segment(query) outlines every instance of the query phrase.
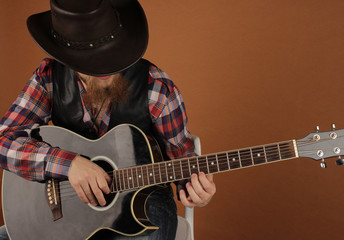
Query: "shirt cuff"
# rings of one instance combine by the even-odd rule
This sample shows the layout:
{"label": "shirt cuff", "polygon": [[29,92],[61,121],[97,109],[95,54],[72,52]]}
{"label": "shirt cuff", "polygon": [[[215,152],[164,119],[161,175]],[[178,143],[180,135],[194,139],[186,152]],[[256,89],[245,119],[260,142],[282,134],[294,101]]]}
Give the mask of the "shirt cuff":
{"label": "shirt cuff", "polygon": [[78,154],[70,152],[64,151],[60,149],[53,148],[46,158],[46,167],[45,176],[47,177],[67,179],[70,166],[72,162]]}

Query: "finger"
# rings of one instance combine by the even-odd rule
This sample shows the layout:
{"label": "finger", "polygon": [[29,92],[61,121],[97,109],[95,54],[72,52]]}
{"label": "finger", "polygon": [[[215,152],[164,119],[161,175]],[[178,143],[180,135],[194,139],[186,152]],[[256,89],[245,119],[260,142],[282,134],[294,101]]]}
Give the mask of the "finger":
{"label": "finger", "polygon": [[112,179],[107,172],[103,171],[103,175],[105,178],[107,183],[110,184],[112,181]]}
{"label": "finger", "polygon": [[209,174],[205,176],[207,177],[207,179],[212,183],[214,183],[213,177],[215,176],[213,174]]}
{"label": "finger", "polygon": [[202,203],[202,201],[198,194],[196,192],[193,186],[189,181],[186,185],[186,187],[192,202],[196,204],[196,205]]}
{"label": "finger", "polygon": [[195,204],[191,201],[189,200],[192,198],[188,197],[187,199],[186,194],[184,190],[180,190],[179,193],[180,200],[185,207],[193,207],[197,205]]}
{"label": "finger", "polygon": [[106,203],[103,192],[102,191],[99,187],[97,182],[95,181],[94,181],[90,183],[91,185],[92,194],[96,199],[100,206],[104,206]]}
{"label": "finger", "polygon": [[[191,177],[191,179],[192,187],[194,191],[200,199],[205,200],[209,198],[209,193],[207,193],[203,187],[203,186],[200,181],[199,177],[195,174],[194,173]],[[206,180],[204,181],[209,181],[206,178],[204,173],[200,173],[200,176]],[[189,190],[188,188],[188,191],[190,194]]]}
{"label": "finger", "polygon": [[201,172],[199,175],[199,180],[201,184],[203,189],[209,194],[211,195],[211,196],[215,194],[216,190],[215,185],[213,181],[213,175],[205,175],[205,174]]}
{"label": "finger", "polygon": [[[98,205],[98,201],[97,201],[94,193],[94,189],[92,189],[92,187],[93,183],[89,182],[84,183],[81,187],[85,194],[90,204],[91,203],[93,206],[97,206]],[[90,186],[91,184],[91,188]]]}
{"label": "finger", "polygon": [[103,193],[108,194],[111,192],[110,189],[108,182],[105,178],[100,177],[100,178],[97,179],[97,183],[99,188],[101,189]]}

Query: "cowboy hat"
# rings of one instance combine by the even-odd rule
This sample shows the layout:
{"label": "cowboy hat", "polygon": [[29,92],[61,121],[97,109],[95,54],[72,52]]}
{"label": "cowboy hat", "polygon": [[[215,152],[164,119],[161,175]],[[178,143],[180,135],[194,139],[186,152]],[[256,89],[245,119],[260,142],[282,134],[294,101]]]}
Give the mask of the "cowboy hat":
{"label": "cowboy hat", "polygon": [[110,75],[122,71],[136,63],[143,55],[147,47],[148,41],[148,29],[146,17],[142,8],[137,0],[50,0],[51,10],[30,16],[27,21],[27,25],[30,33],[39,46],[49,55],[76,71],[89,75],[98,76]]}

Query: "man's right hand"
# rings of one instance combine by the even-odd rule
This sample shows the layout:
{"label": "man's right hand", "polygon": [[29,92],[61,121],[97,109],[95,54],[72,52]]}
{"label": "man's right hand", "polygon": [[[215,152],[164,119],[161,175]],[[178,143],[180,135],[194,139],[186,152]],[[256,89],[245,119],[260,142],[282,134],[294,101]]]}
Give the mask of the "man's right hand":
{"label": "man's right hand", "polygon": [[111,177],[100,167],[96,164],[87,159],[80,156],[77,156],[72,162],[69,170],[68,177],[69,181],[79,197],[86,204],[90,203],[94,206],[101,205],[99,206],[104,206],[106,203],[103,193],[107,194],[111,193],[108,185],[111,181]]}

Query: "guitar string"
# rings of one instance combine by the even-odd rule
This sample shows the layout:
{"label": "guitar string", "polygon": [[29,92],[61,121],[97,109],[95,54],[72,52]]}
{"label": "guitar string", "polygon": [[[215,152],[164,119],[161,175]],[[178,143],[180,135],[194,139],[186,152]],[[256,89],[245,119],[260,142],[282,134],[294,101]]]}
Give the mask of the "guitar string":
{"label": "guitar string", "polygon": [[[192,161],[199,161],[201,167],[207,166],[206,160],[205,162],[201,160],[205,160],[206,156],[208,160],[209,161],[213,160],[216,161],[216,157],[220,160],[224,160],[224,162],[231,161],[231,159],[227,159],[227,154],[227,153],[219,153],[221,154],[207,156],[207,155],[196,157],[181,159],[179,159],[168,161],[156,163],[153,164],[141,165],[131,168],[119,169],[121,170],[113,170],[107,173],[111,174],[115,171],[117,172],[122,171],[129,171],[133,169],[138,170],[136,169],[141,169],[141,172],[146,173],[147,173],[147,168],[151,168],[152,171],[154,167],[154,166],[159,169],[161,169],[161,167],[165,168],[168,163],[171,163],[171,166],[176,167],[176,165],[172,163],[177,163],[178,167],[178,169],[180,164],[188,166],[189,162]],[[279,157],[278,149],[270,149],[272,150],[267,150],[265,151],[266,155],[269,155],[269,157],[274,156],[278,156],[275,160],[279,160]],[[282,146],[280,149],[282,155],[283,155],[285,151],[294,152],[294,150],[289,148],[291,147],[289,146],[284,146],[284,150]],[[252,161],[252,157],[250,156],[241,156],[241,161]],[[234,156],[239,160],[238,154],[237,153],[233,154],[229,153],[228,154],[228,158],[233,158]],[[247,155],[250,155],[250,152],[248,152]],[[138,174],[134,173],[135,177]],[[155,174],[156,177],[160,174]],[[264,151],[262,151],[262,154],[264,154]],[[257,153],[255,152],[253,151],[253,153]],[[246,150],[249,151],[249,149]],[[260,156],[263,157],[265,156]],[[221,163],[223,162],[218,162]]]}
{"label": "guitar string", "polygon": [[[208,155],[208,157],[213,158],[216,162],[216,157],[217,159],[218,165],[218,169],[220,165],[227,165],[229,160],[229,155],[234,153],[234,151],[229,151],[231,152],[226,152],[215,155]],[[199,164],[200,159],[202,161],[201,157],[206,157],[206,155],[203,156],[190,158],[191,159],[185,159],[185,161],[188,160],[188,163],[184,164],[189,168],[189,161],[198,161],[198,167],[201,168],[205,166],[210,166],[206,162]],[[249,151],[251,152],[246,154],[250,154],[252,152],[259,150],[259,148],[276,147],[276,145],[272,144],[268,145],[266,145],[261,147],[242,149],[236,150],[239,151]],[[282,142],[277,144],[284,144],[278,147],[280,147],[281,154],[282,154],[285,149],[282,148],[288,148],[285,150],[290,150],[288,151],[293,152],[293,149],[290,149],[290,142]],[[149,185],[148,182],[149,182],[148,171],[149,171],[147,165],[146,166],[147,170],[143,169],[144,166],[139,166],[135,168],[141,168],[141,172],[142,174],[146,174],[147,172],[147,179],[145,175],[144,177],[147,181],[147,185]],[[122,182],[121,182],[124,186],[124,190],[129,189],[127,190],[132,189],[131,186],[132,186],[135,188],[137,188],[133,186],[137,184],[132,183],[132,185],[129,180],[128,179],[128,184],[126,181]],[[125,177],[130,175],[123,173],[126,170],[128,171],[130,169],[121,169],[122,173],[122,176],[120,176],[119,177],[120,180],[118,181],[122,181],[122,177],[127,178]],[[299,140],[298,143],[303,142],[304,142],[303,146],[307,145],[307,143],[312,142],[314,142],[313,138],[308,140]],[[248,158],[242,157],[240,158],[241,162],[248,161],[252,162],[252,157],[250,156],[246,157]],[[265,163],[265,161],[261,162],[257,162],[259,163],[253,161],[253,164],[248,165],[246,166],[258,165],[264,163]],[[277,151],[273,149],[269,151],[265,151],[267,155],[267,153],[269,153],[273,152],[276,155],[278,155]],[[160,174],[154,174],[154,176],[153,175],[150,177],[154,177],[154,180],[158,177],[161,178]],[[164,163],[160,163],[156,164],[159,165],[159,171],[161,166],[161,165],[165,165],[166,168],[166,162],[162,162]],[[183,180],[182,175],[174,175],[174,178],[179,178],[179,177]],[[332,138],[325,138],[320,140],[317,142],[324,141],[331,139]],[[163,174],[164,176],[168,183],[169,182],[170,182],[164,172]],[[222,169],[224,170],[217,169],[221,171],[230,170],[228,169]],[[137,173],[136,175],[135,173],[133,177],[137,177]],[[238,155],[236,153],[235,155],[231,155],[231,157],[234,156]],[[180,172],[184,175],[182,172],[182,169],[180,169]],[[344,136],[340,136],[337,138],[341,138]],[[278,158],[275,160],[271,160],[274,161],[279,160]],[[180,160],[173,160],[176,161],[182,161]],[[221,158],[221,155],[226,155],[226,156],[222,156]],[[142,180],[142,183],[144,183],[144,180]],[[127,185],[130,188],[126,188]],[[299,146],[303,144],[298,144]],[[123,174],[127,175],[125,176],[123,176]],[[138,181],[138,186],[140,181]],[[181,168],[183,168],[183,163],[182,166]],[[308,150],[304,150],[302,151],[306,151]],[[151,167],[152,168],[153,168],[152,164]],[[216,172],[220,172],[218,171],[216,170]],[[118,174],[121,175],[121,173]],[[68,187],[71,188],[71,186]],[[204,158],[203,161],[205,160]],[[113,172],[112,170],[111,173]]]}
{"label": "guitar string", "polygon": [[[123,184],[126,188],[122,190],[137,188],[137,187],[133,187],[137,184],[131,183],[128,179],[128,183],[126,180],[124,184],[123,183],[122,181],[123,173],[122,176],[119,176],[121,183],[122,186]],[[223,156],[224,157],[219,157],[218,160],[219,166],[224,165],[228,165],[228,161],[227,157]],[[61,185],[60,189],[62,190],[60,191],[68,190],[72,190],[69,192],[74,192],[74,190],[70,184],[69,182],[66,182],[69,185]],[[183,179],[182,175],[177,173],[175,176],[175,180],[174,178],[173,181]],[[144,177],[146,180],[148,186],[148,182],[149,180],[148,173],[147,169],[142,171],[142,172],[145,176],[146,173],[148,178]],[[248,157],[246,158],[242,158],[241,161],[243,162],[248,160],[252,161],[252,157]],[[154,180],[158,177],[159,178],[161,177],[160,174],[155,174],[151,176]],[[208,165],[206,162],[202,163],[198,166],[201,168]],[[165,182],[170,182],[165,173],[163,175],[167,181]],[[263,162],[258,162],[260,163],[255,162],[254,165],[258,165],[264,163],[265,163],[265,161]],[[144,183],[144,180],[137,182],[139,188],[140,186],[140,182]],[[225,169],[220,169],[220,171],[230,170],[227,168]],[[279,157],[273,160],[274,161],[279,160]],[[188,163],[183,165],[187,165],[187,169],[186,171],[188,171]],[[138,177],[136,176],[138,175],[134,174],[133,178]],[[182,173],[182,169],[180,169],[180,173]],[[185,170],[184,172],[183,170],[183,175],[185,175]],[[214,172],[219,172],[218,169]],[[251,163],[250,165],[246,165],[248,166],[252,166]],[[61,184],[65,183],[65,182],[61,182]],[[289,150],[291,149],[287,149],[285,150]],[[126,178],[126,176],[123,177]]]}
{"label": "guitar string", "polygon": [[[209,154],[211,155],[206,155],[198,157],[194,157],[187,159],[181,159],[163,162],[161,163],[156,163],[157,166],[161,167],[161,165],[165,165],[170,162],[171,163],[184,160],[185,161],[198,161],[202,157],[209,157],[216,158],[216,155],[213,155]],[[235,150],[228,152],[217,154],[217,156],[221,155],[222,154],[228,154],[228,157],[232,158],[236,156],[237,156],[237,151],[257,151],[258,149],[259,148],[263,148],[263,146],[261,147],[255,148],[240,149],[235,151]],[[271,155],[271,152],[275,153],[275,155],[279,155],[278,154],[275,149],[270,150],[266,150],[266,148],[271,147],[275,147],[277,146],[272,144],[270,145],[264,145],[265,149],[266,155]],[[252,159],[250,155],[246,158],[241,156],[241,161],[251,161]],[[281,142],[285,145],[280,146],[280,151],[283,151],[283,148],[289,148],[288,142],[286,143],[285,143]],[[140,166],[134,167],[134,169],[140,169],[141,167],[141,172],[144,165]],[[127,171],[130,169],[121,169],[119,171]],[[322,141],[326,141],[328,139],[323,139],[318,141],[318,142]],[[149,166],[153,167],[152,165],[146,165],[146,169]],[[314,141],[312,140],[306,140],[304,142]],[[302,146],[308,145],[306,144],[298,144]],[[155,177],[156,177],[160,174],[155,174],[154,178]],[[225,159],[225,163],[229,160]],[[310,152],[313,149],[309,149]],[[304,152],[308,150],[302,150]],[[188,165],[188,162],[184,164]],[[112,173],[113,171],[109,172],[107,173]],[[207,163],[204,164],[207,165]],[[344,136],[339,136],[342,137]],[[199,166],[202,167],[204,166]]]}
{"label": "guitar string", "polygon": [[[225,169],[218,169],[223,165],[230,165],[231,160],[228,158],[238,156],[237,151],[241,155],[243,151],[250,151],[244,154],[252,155],[251,154],[259,152],[259,150],[265,150],[265,155],[278,156],[277,158],[270,161],[271,162],[278,160],[280,160],[280,155],[285,154],[285,152],[294,154],[294,146],[290,146],[291,142],[279,142],[281,143],[258,146],[258,147],[240,149],[222,153],[216,154],[205,155],[197,157],[193,157],[188,159],[181,159],[169,161],[167,162],[157,163],[160,173],[161,169],[161,165],[165,165],[165,168],[167,163],[171,163],[184,160],[185,162],[188,161],[187,163],[181,163],[180,174],[175,174],[173,180],[183,179],[184,171],[182,171],[183,165],[185,165],[189,168],[190,161],[197,161],[198,168],[203,168],[204,166],[211,167],[206,161],[206,159],[211,160],[217,161],[217,168],[216,172],[231,170],[227,168]],[[70,184],[69,185],[67,188],[63,189],[62,185],[60,191],[67,190],[62,193],[61,191],[61,196],[67,199],[78,198],[76,193]],[[265,156],[261,158],[265,158],[265,161],[261,162],[254,162],[254,157],[250,156],[245,157],[240,155],[240,158],[241,163],[248,161],[254,163],[246,166],[259,165],[264,163],[268,163]],[[138,186],[136,188],[133,181],[132,185],[128,179],[128,183],[125,181],[121,182],[124,186],[123,190],[127,190],[139,188],[140,181],[136,181]],[[305,140],[297,140],[297,146],[302,147],[314,144],[314,139],[307,139]],[[144,176],[148,184],[149,179],[148,174],[148,166],[152,166],[151,167],[153,171],[154,165],[147,165],[145,166],[141,166],[133,167],[138,169],[141,168],[141,174],[147,174],[148,179]],[[118,170],[123,172],[122,173],[122,177],[120,172],[119,173],[119,181],[122,181],[123,174],[129,177],[128,173],[129,169],[123,169]],[[324,138],[317,141],[318,143],[321,142],[331,140],[331,138]],[[154,181],[158,176],[161,181],[161,174],[155,174],[150,177],[154,177]],[[267,150],[267,148],[272,148],[270,147],[279,148],[279,153],[274,149]],[[307,152],[311,152],[312,149],[302,150],[300,151]],[[165,182],[170,182],[164,172],[163,174],[167,181]],[[111,171],[110,174],[113,179],[112,173],[115,171]],[[340,136],[336,138],[343,138],[344,136]],[[193,173],[189,170],[189,175]],[[133,177],[138,177],[135,173]],[[112,183],[110,187],[113,188],[113,184]],[[146,166],[146,170],[142,169]],[[123,173],[126,170],[127,174]],[[120,189],[116,191],[123,191]],[[127,185],[130,188],[126,188]],[[70,192],[67,192],[69,188]],[[162,169],[164,171],[167,169]],[[142,179],[142,184],[144,181]]]}

